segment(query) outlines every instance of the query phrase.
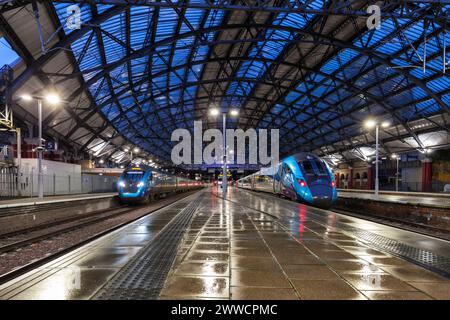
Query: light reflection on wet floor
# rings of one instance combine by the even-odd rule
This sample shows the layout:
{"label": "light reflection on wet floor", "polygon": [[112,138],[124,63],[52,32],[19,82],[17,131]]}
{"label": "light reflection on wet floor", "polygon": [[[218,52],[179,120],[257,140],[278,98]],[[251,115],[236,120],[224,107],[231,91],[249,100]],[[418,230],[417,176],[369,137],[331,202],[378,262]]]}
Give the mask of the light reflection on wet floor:
{"label": "light reflection on wet floor", "polygon": [[[409,193],[412,195],[402,194],[398,195],[394,194],[386,194],[380,193],[378,196],[378,200],[381,201],[394,202],[414,204],[420,204],[432,206],[445,207],[450,208],[450,197],[443,197],[438,195],[428,194],[425,197],[423,194],[420,196],[414,195],[414,193]],[[362,199],[373,200],[375,194],[368,192],[359,192],[345,191],[339,190],[339,197],[350,198],[357,198]]]}
{"label": "light reflection on wet floor", "polygon": [[[161,295],[161,299],[384,299],[450,299],[450,280],[415,265],[365,245],[361,240],[343,232],[339,227],[340,223],[394,237],[400,241],[448,252],[448,242],[434,241],[430,238],[365,221],[348,217],[275,198],[231,188],[229,194],[230,201],[224,201],[215,194],[217,190],[207,192],[196,213],[179,249],[176,260]],[[11,286],[0,286],[0,299],[88,299],[162,229],[179,210],[173,209],[187,206],[188,200],[158,214],[152,214],[101,240],[95,241],[56,260],[51,263],[20,278]]]}
{"label": "light reflection on wet floor", "polygon": [[[359,228],[382,233],[388,231],[389,235],[395,235],[401,240],[411,237],[410,241],[418,241],[409,235],[395,234],[395,229],[372,223],[293,203],[288,205],[284,200],[273,198],[267,199],[263,195],[230,188],[227,202],[213,195],[199,212],[209,212],[204,219],[199,219],[190,233],[190,239],[179,251],[178,257],[161,295],[161,299],[182,298],[254,299],[450,299],[450,280],[383,252],[370,248],[357,239],[342,232],[337,225],[338,221]],[[320,215],[325,218],[318,222],[315,215]],[[267,212],[280,219],[274,218],[261,212]]]}

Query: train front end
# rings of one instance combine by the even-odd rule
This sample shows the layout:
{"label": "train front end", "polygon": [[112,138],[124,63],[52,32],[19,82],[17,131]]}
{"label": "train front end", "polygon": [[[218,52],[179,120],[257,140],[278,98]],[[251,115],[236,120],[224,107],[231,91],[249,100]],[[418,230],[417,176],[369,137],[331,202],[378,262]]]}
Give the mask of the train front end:
{"label": "train front end", "polygon": [[152,173],[139,166],[131,166],[124,171],[120,177],[117,183],[119,197],[122,202],[140,202],[144,201],[148,198],[149,188],[148,182],[149,178],[148,175]]}
{"label": "train front end", "polygon": [[304,195],[301,197],[312,205],[323,208],[329,208],[336,202],[337,198],[336,184],[334,180],[334,176],[325,161],[316,156],[311,154],[308,154],[301,158],[296,160],[297,163],[301,172],[301,177],[297,178],[297,186],[298,194]]}

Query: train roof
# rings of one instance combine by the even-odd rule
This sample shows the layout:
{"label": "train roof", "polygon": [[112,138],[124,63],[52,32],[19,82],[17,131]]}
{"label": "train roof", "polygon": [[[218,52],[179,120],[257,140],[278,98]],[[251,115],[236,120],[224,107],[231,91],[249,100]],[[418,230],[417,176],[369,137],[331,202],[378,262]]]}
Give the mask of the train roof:
{"label": "train roof", "polygon": [[153,171],[155,170],[151,167],[146,165],[136,164],[132,164],[128,166],[124,169],[124,172],[127,171],[137,170],[138,168],[142,170],[143,171],[147,171],[151,170]]}
{"label": "train roof", "polygon": [[297,153],[288,157],[284,158],[282,161],[289,159],[293,159],[296,161],[301,161],[313,158],[318,159],[322,159],[316,155],[312,153],[304,152],[300,152],[302,153]]}
{"label": "train roof", "polygon": [[127,166],[124,170],[124,172],[128,171],[132,171],[134,167],[136,171],[138,167],[139,168],[143,170],[141,171],[149,171],[156,172],[161,174],[174,175],[171,173],[167,172],[156,169],[153,167],[147,165],[141,164],[134,164]]}

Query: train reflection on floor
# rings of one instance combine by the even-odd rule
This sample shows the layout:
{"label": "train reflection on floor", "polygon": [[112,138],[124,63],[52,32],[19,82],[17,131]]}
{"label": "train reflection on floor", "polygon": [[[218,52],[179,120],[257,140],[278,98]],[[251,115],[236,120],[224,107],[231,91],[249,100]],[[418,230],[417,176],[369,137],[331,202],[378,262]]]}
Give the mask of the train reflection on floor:
{"label": "train reflection on floor", "polygon": [[[449,258],[450,246],[447,242],[359,219],[343,216],[328,210],[319,209],[265,195],[229,187],[226,201],[221,198],[221,192],[215,188],[202,191],[168,208],[134,223],[119,231],[82,248],[34,272],[24,276],[21,281],[14,281],[0,287],[0,297],[15,299],[21,298],[32,299],[59,298],[64,299],[90,299],[143,247],[148,244],[169,220],[196,197],[201,197],[198,206],[176,254],[173,266],[159,295],[160,299],[345,299],[450,299],[450,281],[446,278],[399,257],[393,250],[397,247],[409,248],[433,255],[442,261]],[[67,275],[73,267],[80,267],[80,289],[68,289]],[[403,245],[389,247],[393,243]]]}

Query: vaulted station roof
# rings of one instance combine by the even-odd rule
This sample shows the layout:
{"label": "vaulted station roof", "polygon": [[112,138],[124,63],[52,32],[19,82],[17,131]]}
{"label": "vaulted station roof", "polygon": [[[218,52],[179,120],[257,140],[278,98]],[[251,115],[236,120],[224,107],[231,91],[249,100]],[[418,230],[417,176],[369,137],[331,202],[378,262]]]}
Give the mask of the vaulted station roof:
{"label": "vaulted station roof", "polygon": [[[285,155],[300,151],[312,151],[337,158],[365,158],[373,147],[374,135],[363,128],[363,122],[369,116],[389,121],[392,125],[380,132],[384,153],[447,146],[449,142],[450,79],[449,18],[450,4],[445,1],[261,1],[165,0],[151,1],[37,1],[45,39],[62,26],[47,45],[45,53],[41,51],[31,4],[27,1],[16,1],[1,8],[1,31],[19,51],[23,59],[12,91],[39,90],[50,85],[58,90],[68,102],[63,108],[50,111],[46,121],[47,129],[72,142],[77,148],[91,150],[96,154],[122,158],[124,147],[134,144],[161,159],[170,159],[172,131],[178,128],[192,129],[194,120],[203,119],[204,127],[220,127],[220,120],[208,116],[208,109],[214,106],[224,109],[240,109],[239,118],[229,120],[228,128],[280,128],[280,154]],[[68,7],[75,3],[81,7],[81,30],[70,30],[66,24]],[[368,30],[366,8],[374,4],[381,6],[381,28]],[[19,102],[17,108],[28,109]]]}

